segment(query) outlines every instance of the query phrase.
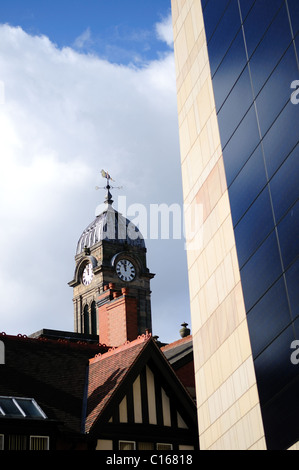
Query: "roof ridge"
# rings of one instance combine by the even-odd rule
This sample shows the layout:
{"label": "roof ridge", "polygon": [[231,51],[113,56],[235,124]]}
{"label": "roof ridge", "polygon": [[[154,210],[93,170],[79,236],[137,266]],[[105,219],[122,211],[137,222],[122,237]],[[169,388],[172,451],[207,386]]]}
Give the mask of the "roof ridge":
{"label": "roof ridge", "polygon": [[185,337],[168,344],[162,347],[161,348],[162,351],[164,351],[168,349],[170,349],[180,344],[182,344],[191,340],[192,340],[192,335],[189,335]]}
{"label": "roof ridge", "polygon": [[25,334],[9,335],[4,332],[0,332],[0,338],[6,338],[11,340],[15,340],[26,341],[36,343],[43,343],[54,344],[65,345],[75,347],[84,347],[92,349],[102,348],[107,348],[107,345],[99,343],[90,343],[83,340],[73,340],[62,338],[55,339],[43,337],[38,337],[34,338]]}
{"label": "roof ridge", "polygon": [[148,341],[152,336],[151,332],[146,334],[143,334],[138,336],[135,340],[129,341],[127,341],[121,345],[116,347],[113,347],[109,348],[107,352],[103,353],[99,353],[94,356],[94,357],[89,359],[89,364],[92,364],[98,361],[106,358],[130,348],[138,344],[144,343]]}

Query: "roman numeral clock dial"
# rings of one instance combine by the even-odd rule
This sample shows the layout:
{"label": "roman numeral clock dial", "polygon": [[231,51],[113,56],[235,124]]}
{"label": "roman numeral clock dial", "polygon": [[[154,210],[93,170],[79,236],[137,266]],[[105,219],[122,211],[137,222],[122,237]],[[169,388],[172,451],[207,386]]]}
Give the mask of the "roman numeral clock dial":
{"label": "roman numeral clock dial", "polygon": [[129,282],[130,282],[135,278],[135,274],[136,274],[134,265],[128,260],[126,259],[122,259],[117,262],[116,267],[116,272],[119,278],[124,281]]}
{"label": "roman numeral clock dial", "polygon": [[85,286],[89,285],[91,282],[93,278],[93,273],[92,264],[90,263],[85,266],[82,276],[82,281]]}

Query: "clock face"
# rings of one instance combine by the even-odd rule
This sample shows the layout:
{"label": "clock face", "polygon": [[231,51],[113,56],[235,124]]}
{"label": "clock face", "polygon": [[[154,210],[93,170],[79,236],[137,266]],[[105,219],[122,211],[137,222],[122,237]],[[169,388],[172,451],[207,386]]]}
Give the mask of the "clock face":
{"label": "clock face", "polygon": [[92,264],[90,263],[85,266],[82,276],[82,283],[85,285],[89,285],[91,282],[93,278],[93,273]]}
{"label": "clock face", "polygon": [[129,282],[133,280],[135,277],[135,269],[134,265],[128,260],[126,259],[122,259],[117,262],[116,267],[116,272],[118,276],[121,280]]}

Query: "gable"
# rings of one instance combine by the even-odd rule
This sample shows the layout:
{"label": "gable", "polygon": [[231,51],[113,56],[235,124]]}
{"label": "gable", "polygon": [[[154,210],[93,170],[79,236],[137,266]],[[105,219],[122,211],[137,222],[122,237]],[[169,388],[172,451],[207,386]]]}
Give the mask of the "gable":
{"label": "gable", "polygon": [[[107,439],[116,436],[124,436],[136,439],[159,436],[165,440],[165,434],[170,439],[186,438],[186,442],[197,438],[197,416],[195,404],[177,377],[167,361],[155,343],[153,339],[147,340],[133,346],[127,345],[125,349],[120,348],[118,353],[102,356],[98,362],[91,363],[89,373],[92,386],[89,385],[87,411],[85,431],[97,438]],[[100,402],[96,403],[95,390],[102,391],[104,386],[110,397],[99,398]],[[96,384],[97,377],[101,382]]]}
{"label": "gable", "polygon": [[119,348],[112,348],[108,353],[94,357],[89,362],[86,410],[85,425],[85,432],[89,432],[94,424],[106,409],[119,387],[134,362],[144,347],[144,341],[139,341],[129,347],[129,343]]}
{"label": "gable", "polygon": [[108,421],[111,423],[124,423],[154,425],[184,429],[188,429],[187,425],[180,413],[181,404],[176,401],[174,397],[170,397],[165,390],[158,377],[154,373],[150,367],[146,365],[141,372],[131,384],[127,386],[127,389],[123,397],[118,403],[114,403],[114,409]]}

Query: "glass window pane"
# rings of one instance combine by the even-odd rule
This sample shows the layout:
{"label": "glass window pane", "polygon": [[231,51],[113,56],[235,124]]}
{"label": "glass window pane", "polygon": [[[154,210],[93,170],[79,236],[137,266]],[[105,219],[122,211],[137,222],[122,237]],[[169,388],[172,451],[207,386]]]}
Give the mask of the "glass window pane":
{"label": "glass window pane", "polygon": [[[295,333],[295,340],[299,340],[299,318],[298,318],[294,321]],[[297,361],[299,358],[299,350],[297,344],[296,343],[296,354],[295,354]],[[292,352],[294,352],[295,350],[295,348],[292,348]]]}
{"label": "glass window pane", "polygon": [[172,444],[160,443],[158,443],[157,446],[157,450],[172,450]]}
{"label": "glass window pane", "polygon": [[242,32],[240,31],[231,46],[213,77],[213,84],[216,107],[217,111],[218,111],[230,91],[241,74],[246,65],[246,57]]}
{"label": "glass window pane", "polygon": [[299,145],[297,145],[291,154],[279,169],[272,179],[270,183],[271,190],[274,209],[276,220],[279,221],[284,215],[290,207],[299,197],[299,186],[298,182],[299,168]]}
{"label": "glass window pane", "polygon": [[27,444],[27,440],[26,436],[22,435],[9,435],[8,444],[8,450],[26,450]]}
{"label": "glass window pane", "polygon": [[215,29],[224,12],[227,7],[233,0],[210,0],[203,5],[204,9],[203,10],[205,22],[205,27],[207,40],[208,42]]}
{"label": "glass window pane", "polygon": [[[287,449],[294,441],[295,436],[298,436],[299,409],[298,404],[298,380],[289,383],[288,386],[281,390],[277,396],[273,397],[262,410],[263,416],[264,427],[267,438],[267,450],[277,450]],[[293,365],[293,369],[296,371],[299,365]]]}
{"label": "glass window pane", "polygon": [[256,0],[243,0],[240,2],[240,6],[242,18],[243,22],[250,13],[250,12],[254,5]]}
{"label": "glass window pane", "polygon": [[30,417],[34,417],[43,418],[43,416],[41,412],[31,399],[26,399],[16,398],[16,400],[17,402],[24,412],[26,416]]}
{"label": "glass window pane", "polygon": [[139,442],[138,445],[138,450],[154,450],[154,444],[150,442]]}
{"label": "glass window pane", "polygon": [[[278,116],[286,104],[290,99],[291,92],[290,85],[292,82],[294,77],[298,74],[298,70],[293,45],[291,44],[280,62],[256,99],[257,108],[260,126],[262,135],[264,135]],[[253,77],[261,74],[263,67],[261,64],[257,64],[257,67],[252,67],[252,73]],[[267,52],[264,53],[268,56]]]}
{"label": "glass window pane", "polygon": [[30,450],[49,450],[49,438],[44,436],[30,436]]}
{"label": "glass window pane", "polygon": [[16,416],[23,417],[22,413],[21,412],[17,406],[15,404],[11,398],[7,397],[0,397],[0,406],[3,411],[5,415],[10,416]]}
{"label": "glass window pane", "polygon": [[235,228],[235,236],[239,263],[240,269],[263,241],[274,227],[274,223],[273,218],[268,187],[266,187],[259,196]]}
{"label": "glass window pane", "polygon": [[240,271],[243,289],[246,311],[248,312],[270,287],[281,275],[281,266],[277,242],[276,237],[273,231],[264,243],[243,267]]}
{"label": "glass window pane", "polygon": [[269,131],[263,139],[263,144],[269,177],[270,179],[277,169],[292,151],[298,142],[299,116],[299,105],[293,105],[290,100]]}
{"label": "glass window pane", "polygon": [[288,4],[291,20],[292,27],[294,34],[294,36],[298,33],[299,29],[299,4],[298,0],[288,0]]}
{"label": "glass window pane", "polygon": [[266,184],[266,175],[261,146],[259,146],[242,169],[229,188],[229,192],[233,224],[236,225],[238,221]]}
{"label": "glass window pane", "polygon": [[298,370],[291,362],[290,357],[291,351],[290,346],[294,338],[294,331],[292,326],[290,326],[273,341],[254,361],[258,387],[261,403],[263,404],[272,398],[283,389],[283,387],[289,383],[298,376]]}
{"label": "glass window pane", "polygon": [[[236,35],[241,28],[241,22],[237,2],[233,1],[230,1],[223,13],[221,10],[222,16],[216,15],[214,9],[214,19],[219,17],[219,22],[216,29],[214,30],[212,35],[208,41],[208,47],[210,59],[211,72],[212,77],[233,41]],[[204,16],[206,17],[206,12],[204,12]],[[224,6],[226,2],[222,2]],[[209,18],[207,18],[208,22]]]}
{"label": "glass window pane", "polygon": [[89,334],[89,310],[88,305],[85,305],[84,310],[83,320],[84,322],[84,333]]}
{"label": "glass window pane", "polygon": [[97,334],[97,310],[95,301],[93,301],[91,305],[91,333],[95,335]]}
{"label": "glass window pane", "polygon": [[279,224],[278,227],[278,232],[284,266],[286,268],[292,263],[299,254],[299,200],[289,211]]}
{"label": "glass window pane", "polygon": [[[291,44],[292,40],[286,8],[285,7],[281,9],[265,35],[262,41],[250,59],[250,64],[254,89],[256,94],[257,94],[279,61]],[[274,89],[272,99],[275,95],[275,91]]]}
{"label": "glass window pane", "polygon": [[299,314],[299,287],[298,289],[299,283],[299,258],[286,272],[286,280],[291,309],[292,314],[293,318],[297,317]]}
{"label": "glass window pane", "polygon": [[119,441],[119,450],[134,450],[135,448],[135,442],[129,441]]}
{"label": "glass window pane", "polygon": [[[243,120],[233,136],[226,146],[223,149],[223,153],[227,182],[229,186],[254,151],[260,142],[255,111],[253,105],[252,107]],[[220,136],[221,134],[222,119],[219,120]]]}
{"label": "glass window pane", "polygon": [[253,102],[253,98],[249,75],[247,66],[246,67],[231,91],[218,113],[218,117],[221,121],[221,138],[222,144],[224,147],[243,118]]}
{"label": "glass window pane", "polygon": [[[267,29],[272,30],[271,22],[275,21],[275,16],[283,10],[283,11],[286,16],[286,10],[284,6],[284,1],[280,0],[273,0],[269,1],[261,0],[257,0],[254,5],[244,22],[244,26],[246,41],[249,57],[251,56],[261,40],[265,33]],[[273,47],[279,46],[280,37],[276,36],[274,42]]]}
{"label": "glass window pane", "polygon": [[253,355],[255,357],[289,324],[291,320],[284,281],[282,276],[250,311],[247,316]]}
{"label": "glass window pane", "polygon": [[297,36],[296,34],[294,44],[295,47],[297,56],[299,56],[299,32],[297,32]]}
{"label": "glass window pane", "polygon": [[207,5],[208,4],[210,0],[201,0],[202,6],[203,11]]}

